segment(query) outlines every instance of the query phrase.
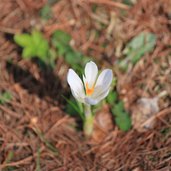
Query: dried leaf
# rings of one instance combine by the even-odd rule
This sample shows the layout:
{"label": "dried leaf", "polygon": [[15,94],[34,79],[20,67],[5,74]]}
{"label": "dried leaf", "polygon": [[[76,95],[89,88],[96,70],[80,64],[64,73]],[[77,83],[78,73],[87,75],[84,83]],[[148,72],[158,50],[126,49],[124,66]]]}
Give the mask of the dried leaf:
{"label": "dried leaf", "polygon": [[94,128],[92,136],[92,142],[98,143],[102,141],[105,137],[113,128],[112,118],[111,114],[109,110],[109,106],[108,105],[104,105],[100,112],[95,115]]}
{"label": "dried leaf", "polygon": [[158,99],[158,97],[154,97],[156,98],[142,98],[137,101],[137,103],[133,109],[132,116],[132,123],[134,128],[140,132],[146,131],[153,128],[155,123],[155,119],[150,119],[153,117],[159,112]]}

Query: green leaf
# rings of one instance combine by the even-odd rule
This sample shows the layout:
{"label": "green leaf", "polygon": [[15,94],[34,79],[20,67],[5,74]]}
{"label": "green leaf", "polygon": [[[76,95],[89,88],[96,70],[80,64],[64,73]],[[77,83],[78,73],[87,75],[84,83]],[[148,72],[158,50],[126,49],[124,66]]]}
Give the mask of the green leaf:
{"label": "green leaf", "polygon": [[137,37],[134,39],[133,40],[130,44],[130,46],[133,50],[133,51],[129,53],[129,57],[134,65],[144,54],[152,51],[156,43],[156,36],[153,34],[147,33],[143,33],[141,34]]}
{"label": "green leaf", "polygon": [[38,57],[45,65],[49,65],[51,68],[52,64],[54,67],[55,61],[54,54],[50,53],[50,50],[48,41],[44,38],[42,33],[36,30],[33,30],[31,34],[32,35],[27,34],[23,34],[17,35],[14,37],[15,41],[21,46],[23,47],[22,56],[22,57],[26,59],[30,59],[34,57]]}
{"label": "green leaf", "polygon": [[40,162],[40,156],[41,152],[40,147],[37,151],[36,164],[36,169],[34,170],[38,171],[41,171]]}
{"label": "green leaf", "polygon": [[115,121],[118,127],[123,131],[128,131],[131,127],[131,120],[128,114],[126,113],[122,113],[122,115],[121,116],[117,116],[115,119]]}
{"label": "green leaf", "polygon": [[145,32],[142,32],[131,40],[127,45],[123,52],[126,56],[127,57],[119,62],[119,66],[125,70],[127,69],[127,67],[129,64],[130,63],[134,65],[147,53],[152,52],[156,44],[156,36],[154,34]]}
{"label": "green leaf", "polygon": [[43,40],[44,42],[44,39],[41,33],[41,32],[35,30],[33,31],[32,32],[32,38],[34,46],[38,47]]}
{"label": "green leaf", "polygon": [[115,117],[115,122],[118,127],[123,131],[128,131],[131,127],[131,119],[128,113],[125,111],[124,106],[122,101],[119,101],[119,103],[115,104],[112,109],[112,112]]}
{"label": "green leaf", "polygon": [[22,47],[26,47],[31,45],[32,43],[32,39],[30,35],[28,34],[16,34],[14,37],[14,41],[19,45]]}
{"label": "green leaf", "polygon": [[65,58],[65,59],[67,62],[69,64],[74,67],[74,65],[77,65],[81,63],[81,58],[82,60],[81,53],[73,51],[72,49],[71,51],[67,52]]}
{"label": "green leaf", "polygon": [[47,55],[49,47],[48,42],[45,38],[44,40],[43,34],[42,36],[41,32],[35,31],[32,32],[32,37],[34,45],[36,48],[36,56],[40,57],[44,62],[49,60],[47,59],[48,57]]}
{"label": "green leaf", "polygon": [[123,0],[123,3],[127,5],[132,6],[133,4],[131,0]]}
{"label": "green leaf", "polygon": [[70,52],[68,53],[67,53],[65,58],[66,62],[72,66],[76,63],[75,62],[74,56],[75,58],[74,53]]}
{"label": "green leaf", "polygon": [[77,103],[74,99],[67,99],[67,98],[63,96],[63,97],[67,102],[66,108],[66,112],[72,115],[72,116],[79,115],[80,115],[81,119],[84,120],[84,116],[82,107],[81,103],[80,105],[78,101]]}
{"label": "green leaf", "polygon": [[116,104],[115,105],[112,109],[112,113],[116,116],[122,115],[124,110],[124,106],[122,101],[118,101],[120,102]]}
{"label": "green leaf", "polygon": [[36,55],[41,58],[44,62],[48,62],[48,54],[49,46],[47,41],[43,41],[39,43],[37,50]]}
{"label": "green leaf", "polygon": [[56,47],[58,50],[58,52],[59,56],[63,56],[66,55],[67,52],[71,50],[72,50],[70,46],[69,45],[61,44],[60,42],[56,42]]}
{"label": "green leaf", "polygon": [[116,92],[117,91],[111,91],[107,97],[106,99],[107,101],[110,105],[114,105],[116,103],[117,97],[118,96]]}
{"label": "green leaf", "polygon": [[54,44],[56,44],[56,42],[57,42],[64,45],[68,45],[71,39],[71,36],[67,33],[61,30],[56,30],[53,35],[52,38]]}
{"label": "green leaf", "polygon": [[42,19],[48,20],[48,19],[52,18],[52,13],[50,5],[45,5],[40,11],[40,15]]}
{"label": "green leaf", "polygon": [[44,143],[49,150],[56,156],[60,155],[59,154],[59,152],[55,145],[53,145],[50,141],[46,139],[44,135],[41,131],[42,130],[36,129],[36,131],[35,129],[36,133],[39,137],[42,142],[44,142]]}
{"label": "green leaf", "polygon": [[140,48],[143,46],[145,37],[144,31],[143,33],[141,33],[130,41],[127,46],[128,47],[131,49],[137,50],[135,49]]}
{"label": "green leaf", "polygon": [[5,163],[11,163],[9,162],[13,159],[14,155],[14,152],[13,151],[9,151],[9,152],[5,160]]}
{"label": "green leaf", "polygon": [[64,57],[65,61],[74,69],[81,71],[82,66],[83,66],[88,59],[89,58],[83,55],[83,54],[79,52],[74,50],[70,45],[71,36],[67,33],[61,30],[56,30],[52,36],[52,43],[57,50],[58,55],[62,57]]}
{"label": "green leaf", "polygon": [[[4,163],[7,164],[11,162],[14,157],[14,152],[13,151],[9,151],[5,159]],[[13,171],[17,169],[15,166],[8,166],[2,171]]]}
{"label": "green leaf", "polygon": [[51,56],[49,54],[49,46],[48,42],[43,36],[41,33],[42,32],[34,31],[32,32],[32,36],[34,44],[34,45],[36,48],[36,50],[35,55],[41,59],[45,64],[50,64],[51,58],[50,60]]}
{"label": "green leaf", "polygon": [[22,54],[23,58],[28,59],[30,59],[36,55],[36,52],[34,47],[27,46],[29,47],[25,47],[23,50]]}
{"label": "green leaf", "polygon": [[0,104],[4,104],[8,102],[12,99],[12,94],[10,92],[6,91],[0,94]]}
{"label": "green leaf", "polygon": [[56,51],[53,49],[49,49],[48,51],[48,55],[49,59],[48,63],[53,70],[55,67],[55,61],[57,57]]}

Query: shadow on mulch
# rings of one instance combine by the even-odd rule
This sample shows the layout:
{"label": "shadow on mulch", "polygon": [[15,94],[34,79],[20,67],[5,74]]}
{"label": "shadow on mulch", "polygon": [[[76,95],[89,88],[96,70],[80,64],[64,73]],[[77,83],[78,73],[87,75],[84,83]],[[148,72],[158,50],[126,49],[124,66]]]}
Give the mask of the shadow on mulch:
{"label": "shadow on mulch", "polygon": [[[31,72],[22,68],[18,65],[10,61],[6,63],[6,68],[10,75],[12,75],[15,82],[18,83],[31,94],[35,94],[39,96],[40,98],[51,97],[49,98],[53,100],[51,101],[59,101],[63,92],[62,92],[57,91],[62,89],[62,86],[60,82],[58,77],[54,74],[52,69],[47,66],[42,66],[45,67],[41,69],[41,80],[37,80],[32,74]],[[31,60],[37,65],[39,65],[39,61],[36,59],[37,60]]]}

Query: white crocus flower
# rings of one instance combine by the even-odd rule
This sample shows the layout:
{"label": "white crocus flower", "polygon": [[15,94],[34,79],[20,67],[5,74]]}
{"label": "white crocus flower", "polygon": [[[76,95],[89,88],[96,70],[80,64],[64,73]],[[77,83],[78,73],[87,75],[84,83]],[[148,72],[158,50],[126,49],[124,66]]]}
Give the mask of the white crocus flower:
{"label": "white crocus flower", "polygon": [[98,70],[97,65],[93,62],[91,61],[87,63],[85,67],[85,72],[83,76],[83,82],[75,72],[73,69],[69,69],[67,77],[68,84],[69,84],[73,95],[77,100],[83,103],[91,105],[95,105],[107,96],[109,92],[111,83],[112,83],[113,75],[112,70],[108,69],[103,70],[99,76],[98,75]]}

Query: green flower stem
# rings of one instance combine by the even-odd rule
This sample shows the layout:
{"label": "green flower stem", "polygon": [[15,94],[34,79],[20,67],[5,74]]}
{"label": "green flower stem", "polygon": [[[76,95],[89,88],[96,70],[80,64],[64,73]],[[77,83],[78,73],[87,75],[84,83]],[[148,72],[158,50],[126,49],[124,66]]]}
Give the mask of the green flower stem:
{"label": "green flower stem", "polygon": [[84,129],[84,134],[87,136],[91,136],[91,135],[93,131],[93,126],[94,116],[92,114],[91,110],[91,106],[87,104],[85,104],[85,114]]}

